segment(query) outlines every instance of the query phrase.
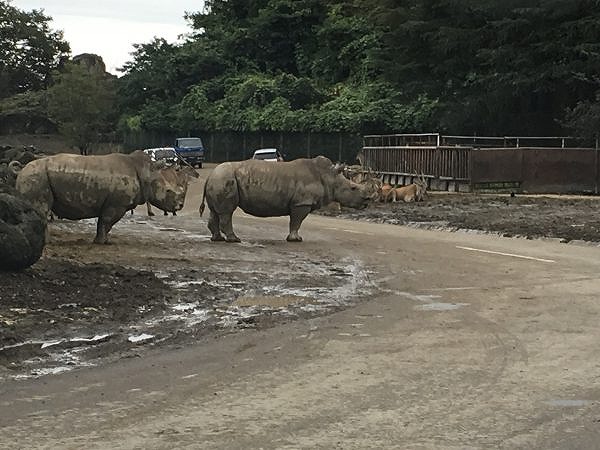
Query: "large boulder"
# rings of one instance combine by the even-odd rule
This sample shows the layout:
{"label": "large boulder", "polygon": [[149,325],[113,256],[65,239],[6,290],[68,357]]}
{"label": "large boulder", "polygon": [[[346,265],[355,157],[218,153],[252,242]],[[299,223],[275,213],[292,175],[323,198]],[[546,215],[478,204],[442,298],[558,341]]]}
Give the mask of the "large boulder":
{"label": "large boulder", "polygon": [[20,149],[14,148],[10,146],[0,146],[0,163],[8,164],[12,161],[19,161],[23,165],[36,159],[36,155],[37,151],[34,146],[30,146],[24,147]]}
{"label": "large boulder", "polygon": [[46,228],[46,220],[32,206],[29,202],[22,197],[11,187],[5,184],[0,184],[0,270],[22,270],[34,264],[41,256],[45,244]]}

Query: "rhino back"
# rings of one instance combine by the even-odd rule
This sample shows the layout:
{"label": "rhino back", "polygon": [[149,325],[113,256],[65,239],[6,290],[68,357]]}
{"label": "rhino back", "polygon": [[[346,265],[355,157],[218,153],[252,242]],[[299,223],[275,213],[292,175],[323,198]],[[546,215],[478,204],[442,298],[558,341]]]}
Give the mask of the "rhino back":
{"label": "rhino back", "polygon": [[319,173],[319,168],[310,160],[300,159],[289,162],[270,162],[251,160],[240,162],[235,166],[235,176],[237,183],[239,195],[239,206],[246,212],[253,215],[263,217],[289,215],[291,206],[309,206],[313,209],[317,209],[322,205],[325,195],[325,189]]}
{"label": "rhino back", "polygon": [[46,167],[47,176],[54,199],[53,209],[59,216],[70,219],[79,219],[97,217],[106,206],[130,209],[145,201],[141,188],[135,161],[126,155],[115,154],[100,156],[84,156],[65,154],[52,156],[47,158]]}

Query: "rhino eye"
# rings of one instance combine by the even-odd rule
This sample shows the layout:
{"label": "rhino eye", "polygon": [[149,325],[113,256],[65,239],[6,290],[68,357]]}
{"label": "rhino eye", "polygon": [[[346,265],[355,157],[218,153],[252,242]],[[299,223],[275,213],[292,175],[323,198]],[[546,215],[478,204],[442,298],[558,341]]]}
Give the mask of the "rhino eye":
{"label": "rhino eye", "polygon": [[351,189],[352,190],[357,190],[357,187],[356,186],[352,186]]}

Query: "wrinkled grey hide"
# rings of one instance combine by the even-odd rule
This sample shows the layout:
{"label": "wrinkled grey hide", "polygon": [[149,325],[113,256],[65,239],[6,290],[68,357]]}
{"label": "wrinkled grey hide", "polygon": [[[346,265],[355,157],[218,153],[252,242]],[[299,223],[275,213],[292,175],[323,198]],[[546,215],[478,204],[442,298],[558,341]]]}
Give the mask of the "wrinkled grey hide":
{"label": "wrinkled grey hide", "polygon": [[[238,206],[246,213],[259,217],[290,216],[288,241],[302,241],[298,233],[302,222],[309,213],[333,201],[337,201],[343,206],[359,208],[367,206],[369,196],[360,186],[342,176],[327,157],[319,156],[312,159],[300,159],[289,162],[268,162],[256,160],[223,163],[216,167],[206,181],[200,212],[203,212],[205,199],[210,211],[208,226],[214,241],[240,242],[232,227],[232,214]],[[221,233],[226,234],[224,239]]]}
{"label": "wrinkled grey hide", "polygon": [[98,156],[85,156],[69,154],[60,154],[32,161],[24,167],[17,177],[16,187],[45,218],[51,211],[59,217],[74,220],[98,217],[95,243],[106,243],[108,234],[114,224],[122,218],[125,212],[149,201],[152,205],[167,211],[175,211],[182,208],[187,188],[187,177],[179,177],[174,168],[158,168],[144,152],[136,151],[129,155],[113,154]]}

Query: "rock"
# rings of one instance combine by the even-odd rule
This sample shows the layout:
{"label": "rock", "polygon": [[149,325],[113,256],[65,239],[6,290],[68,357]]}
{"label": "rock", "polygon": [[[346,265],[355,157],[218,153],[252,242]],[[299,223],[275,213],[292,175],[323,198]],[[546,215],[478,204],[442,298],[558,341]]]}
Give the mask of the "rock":
{"label": "rock", "polygon": [[36,159],[35,153],[38,151],[31,146],[20,149],[10,147],[0,148],[0,163],[9,163],[12,161],[18,161],[24,165],[33,160]]}
{"label": "rock", "polygon": [[15,167],[13,163],[12,167],[5,163],[0,163],[0,184],[9,186],[14,187],[16,183],[16,179],[17,175],[14,169]]}
{"label": "rock", "polygon": [[46,228],[46,220],[24,199],[12,188],[4,184],[0,184],[0,270],[22,270],[37,262],[41,256],[45,244]]}
{"label": "rock", "polygon": [[2,152],[0,152],[0,162],[8,163],[9,162],[15,159],[19,153],[19,150],[9,146],[10,147],[4,148]]}
{"label": "rock", "polygon": [[19,161],[22,165],[24,165],[36,159],[34,152],[30,150],[26,149],[25,149],[19,153],[13,160]]}

